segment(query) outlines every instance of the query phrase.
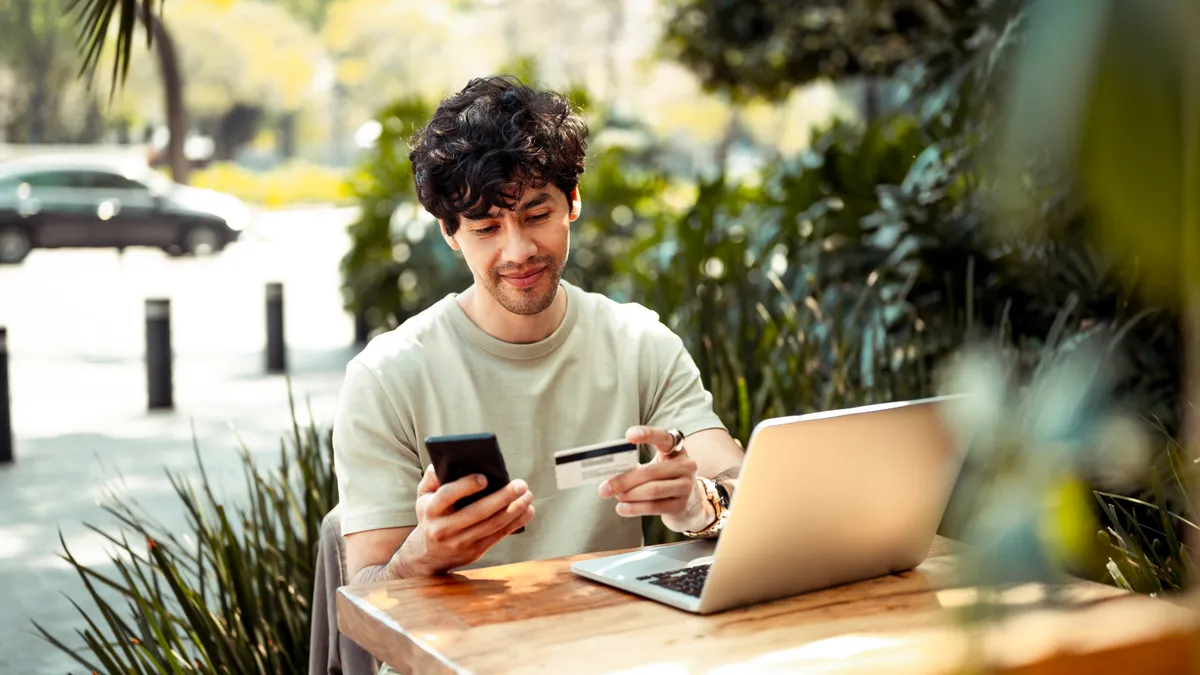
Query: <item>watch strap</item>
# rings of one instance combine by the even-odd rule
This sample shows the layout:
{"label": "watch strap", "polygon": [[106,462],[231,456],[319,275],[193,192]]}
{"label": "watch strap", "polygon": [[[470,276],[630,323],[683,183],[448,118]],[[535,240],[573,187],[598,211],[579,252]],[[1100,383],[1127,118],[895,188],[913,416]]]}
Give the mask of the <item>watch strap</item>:
{"label": "watch strap", "polygon": [[723,528],[728,515],[728,510],[726,506],[726,499],[722,498],[715,481],[702,477],[697,477],[697,481],[700,483],[706,498],[712,506],[716,515],[713,522],[703,529],[696,531],[684,531],[683,534],[688,537],[697,539],[714,538],[718,536]]}

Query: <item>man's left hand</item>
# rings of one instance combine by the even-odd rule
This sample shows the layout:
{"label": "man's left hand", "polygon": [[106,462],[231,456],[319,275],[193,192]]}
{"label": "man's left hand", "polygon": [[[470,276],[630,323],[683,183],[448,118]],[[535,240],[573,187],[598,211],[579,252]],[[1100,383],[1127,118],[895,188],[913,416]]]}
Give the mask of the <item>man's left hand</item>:
{"label": "man's left hand", "polygon": [[673,451],[674,439],[666,429],[653,427],[637,426],[627,430],[626,439],[629,443],[650,445],[658,451],[652,461],[606,481],[599,486],[600,497],[615,497],[618,501],[616,508],[618,514],[625,517],[638,517],[646,515],[659,515],[667,527],[675,532],[697,531],[707,527],[715,518],[715,513],[697,481],[697,465],[684,448]]}

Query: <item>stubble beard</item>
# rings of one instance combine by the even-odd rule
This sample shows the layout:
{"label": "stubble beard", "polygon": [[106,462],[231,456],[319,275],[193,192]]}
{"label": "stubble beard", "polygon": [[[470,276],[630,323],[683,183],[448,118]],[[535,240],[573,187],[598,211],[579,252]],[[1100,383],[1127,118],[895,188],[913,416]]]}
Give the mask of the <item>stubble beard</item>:
{"label": "stubble beard", "polygon": [[524,289],[514,287],[502,278],[502,273],[508,271],[505,267],[494,268],[489,275],[487,289],[490,295],[506,310],[517,315],[535,315],[549,308],[555,299],[565,267],[565,257],[557,259],[551,256],[543,256],[530,260],[529,265],[545,265],[544,277],[534,286]]}

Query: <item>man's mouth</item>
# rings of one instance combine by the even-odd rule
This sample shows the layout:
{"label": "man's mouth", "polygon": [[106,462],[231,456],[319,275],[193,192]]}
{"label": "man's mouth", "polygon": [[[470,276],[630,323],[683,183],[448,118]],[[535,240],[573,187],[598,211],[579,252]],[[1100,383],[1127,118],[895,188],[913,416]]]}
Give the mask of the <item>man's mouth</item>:
{"label": "man's mouth", "polygon": [[539,281],[547,267],[541,267],[530,271],[513,274],[507,274],[501,275],[508,283],[519,288],[528,287],[533,285]]}

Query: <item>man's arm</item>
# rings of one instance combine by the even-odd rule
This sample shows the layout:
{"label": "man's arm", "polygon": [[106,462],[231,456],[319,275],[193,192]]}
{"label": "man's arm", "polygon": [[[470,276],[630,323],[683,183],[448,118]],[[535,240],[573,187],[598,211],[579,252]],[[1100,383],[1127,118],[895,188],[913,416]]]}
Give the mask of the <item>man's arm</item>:
{"label": "man's arm", "polygon": [[[736,492],[741,465],[744,458],[744,449],[724,428],[699,431],[685,438],[683,445],[687,453],[697,464],[697,476],[708,478],[724,485],[731,497]],[[693,531],[699,530],[716,520],[716,513],[712,505],[705,499],[696,499],[703,515],[696,520],[703,525],[688,527]]]}
{"label": "man's arm", "polygon": [[[333,429],[333,449],[338,483],[347,580],[353,582],[363,581],[359,571],[369,567],[386,567],[416,525],[415,504],[422,470],[418,454],[404,423],[406,407],[402,392],[385,390],[374,361],[363,358],[350,361],[346,370]],[[384,572],[375,571],[371,580],[377,580]]]}
{"label": "man's arm", "polygon": [[430,465],[419,482],[416,509],[417,526],[411,527],[379,528],[345,535],[347,568],[353,583],[433,576],[476,561],[497,542],[528,523],[534,517],[533,496],[523,479],[515,479],[503,488],[457,511],[453,505],[463,498],[479,492],[486,486],[486,478],[478,475],[467,476],[442,486]]}
{"label": "man's arm", "polygon": [[[699,370],[680,339],[663,324],[657,323],[648,330],[642,352],[644,370],[642,424],[627,430],[626,440],[632,443],[650,445],[658,451],[650,462],[604,482],[599,489],[600,497],[616,497],[616,513],[625,517],[659,515],[669,529],[678,532],[703,530],[715,520],[716,513],[697,477],[727,479],[737,475],[745,452],[713,412],[712,397],[704,388]],[[682,451],[673,453],[674,439],[667,429],[679,429],[685,436]],[[736,479],[724,481],[731,495],[736,487]]]}
{"label": "man's arm", "polygon": [[[739,469],[744,452],[724,428],[712,428],[698,431],[686,437],[681,450],[673,453],[674,440],[666,428],[641,426],[629,429],[626,438],[630,443],[644,443],[655,447],[658,451],[652,461],[606,481],[599,486],[600,497],[615,497],[619,502],[616,508],[618,514],[627,517],[659,515],[667,527],[677,532],[703,530],[715,520],[716,513],[696,479],[699,475],[709,478],[733,475]],[[727,483],[731,494],[736,485]]]}
{"label": "man's arm", "polygon": [[400,527],[371,530],[349,534],[344,537],[346,549],[346,567],[351,583],[356,584],[405,578],[407,570],[401,565],[393,564],[396,554],[415,527]]}
{"label": "man's arm", "polygon": [[686,437],[683,445],[689,456],[697,463],[697,475],[716,480],[725,480],[736,487],[736,481],[745,452],[738,443],[725,429],[715,428],[699,431]]}

